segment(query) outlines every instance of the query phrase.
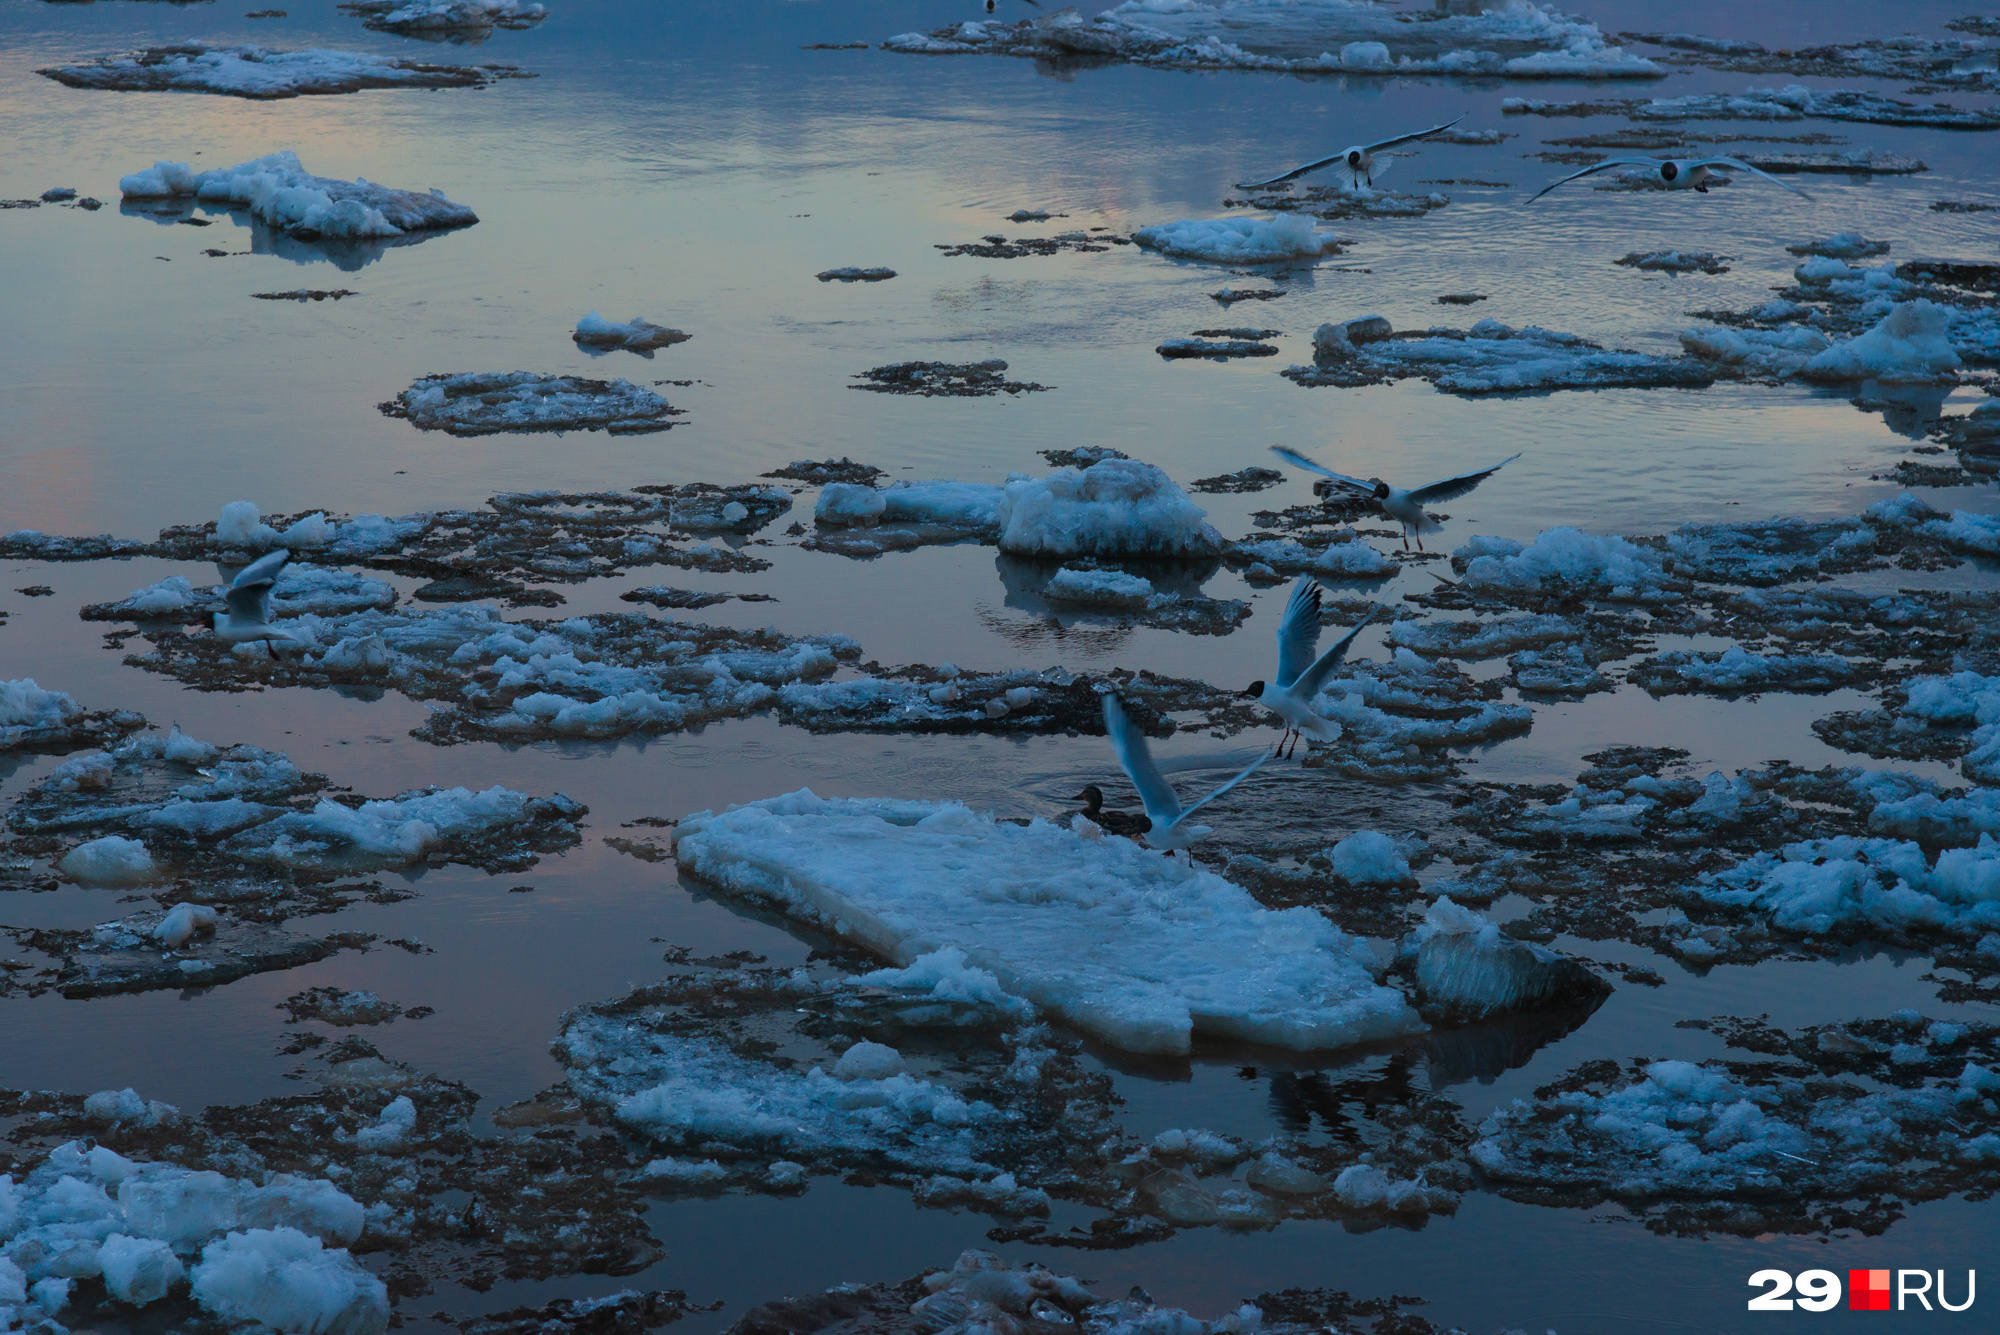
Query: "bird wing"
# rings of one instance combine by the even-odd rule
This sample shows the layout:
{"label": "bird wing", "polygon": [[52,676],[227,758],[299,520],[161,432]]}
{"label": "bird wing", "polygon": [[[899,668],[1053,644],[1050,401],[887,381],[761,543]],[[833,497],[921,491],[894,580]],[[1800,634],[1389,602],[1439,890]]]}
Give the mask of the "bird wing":
{"label": "bird wing", "polygon": [[1152,757],[1145,736],[1130,720],[1118,696],[1108,693],[1103,698],[1103,712],[1107,730],[1121,767],[1137,790],[1147,817],[1161,828],[1169,827],[1184,814],[1178,797]]}
{"label": "bird wing", "polygon": [[252,584],[234,584],[224,591],[224,601],[232,619],[241,622],[268,624],[270,598],[272,581],[266,580]]}
{"label": "bird wing", "polygon": [[1257,189],[1289,181],[1329,166],[1342,162],[1345,157],[1346,149],[1341,152],[1297,168],[1281,175],[1257,183],[1238,183],[1237,189]]}
{"label": "bird wing", "polygon": [[238,571],[229,581],[231,587],[271,583],[290,559],[288,550],[281,548],[267,553]]}
{"label": "bird wing", "polygon": [[1312,664],[1321,629],[1321,594],[1316,581],[1310,576],[1302,576],[1295,585],[1277,633],[1279,655],[1275,682],[1281,689],[1289,687]]}
{"label": "bird wing", "polygon": [[1718,166],[1749,172],[1780,186],[1803,198],[1812,199],[1808,193],[1775,176],[1738,159],[1724,156],[1693,160],[1689,167]]}
{"label": "bird wing", "polygon": [[1465,474],[1435,482],[1409,492],[1410,499],[1420,505],[1425,505],[1452,500],[1469,493],[1488,477],[1522,455],[1518,453],[1495,465],[1480,471]]}
{"label": "bird wing", "polygon": [[1464,119],[1464,114],[1450,122],[1438,125],[1425,130],[1400,136],[1365,146],[1364,151],[1369,154],[1399,145],[1428,138],[1452,127]]}
{"label": "bird wing", "polygon": [[1317,463],[1289,447],[1273,445],[1272,451],[1287,461],[1298,467],[1325,477],[1342,486],[1356,490],[1366,496],[1374,496],[1375,484],[1335,472]]}
{"label": "bird wing", "polygon": [[231,616],[240,621],[268,622],[271,591],[277,577],[289,559],[289,551],[277,548],[238,572],[224,592],[224,600]]}
{"label": "bird wing", "polygon": [[1169,826],[1178,824],[1196,811],[1234,788],[1270,759],[1275,752],[1266,750],[1248,765],[1223,784],[1182,811],[1169,822]]}
{"label": "bird wing", "polygon": [[1529,204],[1563,184],[1616,166],[1645,166],[1657,169],[1662,160],[1636,157],[1620,157],[1607,159],[1574,172],[1550,184],[1528,200]]}
{"label": "bird wing", "polygon": [[1371,623],[1379,609],[1372,607],[1358,624],[1317,659],[1300,676],[1290,689],[1299,698],[1308,702],[1318,695],[1326,680],[1343,660],[1348,649],[1359,634]]}

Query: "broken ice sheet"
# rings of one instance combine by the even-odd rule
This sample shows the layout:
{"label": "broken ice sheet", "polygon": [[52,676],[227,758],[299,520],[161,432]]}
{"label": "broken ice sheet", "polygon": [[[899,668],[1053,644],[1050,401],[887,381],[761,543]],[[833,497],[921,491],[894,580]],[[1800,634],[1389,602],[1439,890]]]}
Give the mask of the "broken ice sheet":
{"label": "broken ice sheet", "polygon": [[1793,1035],[1753,1021],[1712,1021],[1702,1026],[1767,1057],[1757,1061],[1591,1063],[1486,1118],[1468,1157],[1509,1196],[1571,1207],[1618,1199],[1654,1230],[1682,1235],[1706,1233],[1824,1235],[1849,1229],[1877,1235],[1914,1203],[1962,1192],[1979,1199],[2000,1184],[1999,1048],[1991,1024],[1932,1023],[1911,1010],[1889,1018],[1810,1027]]}
{"label": "broken ice sheet", "polygon": [[579,321],[571,338],[589,354],[597,355],[616,350],[632,351],[650,359],[653,350],[689,340],[692,336],[681,331],[664,327],[637,316],[625,323],[606,320],[593,310]]}
{"label": "broken ice sheet", "polygon": [[340,10],[362,16],[366,28],[431,41],[449,41],[462,44],[475,44],[490,36],[494,28],[521,30],[532,28],[546,16],[546,8],[538,3],[524,3],[520,0],[351,0],[338,6]]}
{"label": "broken ice sheet", "polygon": [[145,49],[126,56],[104,56],[87,63],[42,68],[36,72],[71,87],[125,91],[170,91],[210,93],[264,100],[398,88],[479,88],[505,78],[532,77],[509,65],[459,66],[420,63],[357,52],[319,49],[280,51],[254,46],[214,46],[192,43]]}
{"label": "broken ice sheet", "polygon": [[610,382],[579,377],[518,371],[503,373],[435,374],[418,379],[411,387],[377,406],[387,416],[403,418],[422,430],[439,430],[462,437],[513,432],[562,432],[574,430],[604,430],[614,435],[664,431],[674,424],[666,419],[679,413],[661,396],[621,378]]}
{"label": "broken ice sheet", "polygon": [[231,214],[252,227],[252,250],[297,259],[328,258],[344,271],[357,270],[392,248],[477,223],[477,214],[433,191],[421,192],[384,187],[360,178],[350,182],[307,173],[296,154],[288,149],[230,167],[197,172],[182,162],[162,161],[121,178],[122,212],[170,224],[190,219],[194,207]]}
{"label": "broken ice sheet", "polygon": [[[1003,989],[1121,1049],[1138,1052],[1185,1053],[1196,1032],[1305,1050],[1415,1033],[1422,1026],[1399,995],[1374,983],[1358,945],[1309,909],[1274,914],[1213,873],[1181,866],[1122,838],[1091,838],[1038,821],[1025,828],[999,823],[954,804],[822,799],[805,790],[717,814],[704,812],[680,822],[675,853],[683,871],[842,935],[903,966],[945,947],[959,949]],[[980,889],[993,878],[1024,875],[1047,882],[1028,918]],[[891,864],[904,870],[893,881],[880,875]]]}
{"label": "broken ice sheet", "polygon": [[62,754],[88,746],[102,746],[112,743],[125,734],[148,726],[143,717],[130,711],[88,711],[66,692],[42,688],[32,677],[0,681],[0,754],[11,752],[44,752]]}
{"label": "broken ice sheet", "polygon": [[1795,121],[1811,118],[1952,129],[1984,130],[2000,128],[2000,113],[1982,109],[1963,109],[1944,104],[1913,103],[1870,91],[1842,89],[1809,89],[1798,84],[1779,89],[1751,88],[1740,94],[1697,94],[1671,99],[1569,102],[1511,97],[1502,100],[1502,112],[1509,115],[1584,116],[1624,114],[1641,121],[1742,120],[1765,121]]}
{"label": "broken ice sheet", "polygon": [[1529,2],[1476,13],[1407,14],[1327,0],[1273,6],[1238,0],[1215,4],[1129,0],[1087,20],[1070,8],[1013,23],[993,20],[891,36],[883,44],[888,50],[912,54],[998,54],[1063,64],[1129,62],[1163,68],[1244,70],[1390,77],[1419,73],[1511,78],[1655,78],[1667,72],[1659,65],[1609,42],[1595,25]]}
{"label": "broken ice sheet", "polygon": [[1340,244],[1331,233],[1315,231],[1310,219],[1293,212],[1270,219],[1235,217],[1212,220],[1187,220],[1139,228],[1132,237],[1136,244],[1174,258],[1225,264],[1265,264],[1312,258],[1340,253]]}
{"label": "broken ice sheet", "polygon": [[[812,1177],[843,1173],[852,1184],[903,1186],[921,1207],[970,1209],[1013,1220],[1012,1236],[1059,1246],[1120,1247],[1160,1239],[1177,1227],[1212,1225],[1264,1228],[1289,1215],[1420,1226],[1427,1214],[1451,1212],[1469,1181],[1455,1159],[1467,1133],[1448,1100],[1413,1090],[1409,1117],[1356,1119],[1349,1138],[1277,1136],[1258,1144],[1192,1128],[1139,1138],[1120,1125],[1114,1087],[1072,1038],[1021,1020],[1021,1005],[957,949],[922,956],[911,967],[844,976],[698,960],[667,980],[566,1015],[554,1049],[591,1116],[639,1136],[658,1154],[636,1178],[643,1189],[676,1195],[805,1189]],[[1041,1223],[1057,1199],[1102,1213],[1087,1232],[1056,1233]]]}
{"label": "broken ice sheet", "polygon": [[1005,605],[1067,624],[1079,619],[1186,631],[1197,634],[1228,634],[1250,615],[1250,606],[1243,601],[1210,598],[1201,593],[1201,585],[1215,567],[1145,564],[1147,569],[1128,569],[1086,558],[1072,560],[1052,569],[1046,563],[1021,561],[1003,555],[996,562],[1006,592]]}
{"label": "broken ice sheet", "polygon": [[1355,387],[1414,377],[1427,379],[1442,391],[1466,395],[1623,387],[1703,387],[1713,382],[1713,371],[1692,357],[1666,358],[1644,353],[1608,350],[1579,336],[1532,327],[1517,329],[1488,318],[1463,331],[1445,328],[1377,334],[1359,342],[1349,336],[1345,325],[1325,324],[1314,334],[1314,364],[1289,367],[1281,373],[1299,385]]}

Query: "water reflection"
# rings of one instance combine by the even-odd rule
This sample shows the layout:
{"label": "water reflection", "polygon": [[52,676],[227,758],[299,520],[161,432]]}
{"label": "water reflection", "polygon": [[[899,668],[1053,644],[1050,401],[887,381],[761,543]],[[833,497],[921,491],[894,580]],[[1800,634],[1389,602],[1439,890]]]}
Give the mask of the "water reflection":
{"label": "water reflection", "polygon": [[209,224],[222,216],[251,231],[249,254],[272,255],[302,265],[328,261],[343,272],[355,272],[382,258],[389,250],[416,245],[451,233],[433,230],[407,232],[397,236],[364,238],[306,238],[274,230],[262,220],[241,209],[224,209],[182,198],[176,199],[127,199],[120,202],[121,216],[146,218],[164,226]]}

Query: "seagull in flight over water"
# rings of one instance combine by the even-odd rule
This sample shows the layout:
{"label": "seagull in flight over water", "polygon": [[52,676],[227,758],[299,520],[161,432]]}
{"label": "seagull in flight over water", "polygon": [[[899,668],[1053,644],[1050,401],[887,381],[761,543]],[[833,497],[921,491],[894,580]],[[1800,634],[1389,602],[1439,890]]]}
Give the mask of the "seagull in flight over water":
{"label": "seagull in flight over water", "polygon": [[1564,183],[1614,167],[1633,166],[1647,168],[1649,177],[1669,189],[1690,189],[1707,194],[1710,179],[1727,180],[1716,176],[1714,169],[1718,167],[1751,173],[1809,200],[1811,196],[1795,186],[1734,157],[1716,156],[1698,159],[1656,159],[1640,157],[1624,157],[1612,158],[1583,168],[1554,182],[1540,191],[1527,202],[1532,203]]}
{"label": "seagull in flight over water", "polygon": [[263,641],[273,661],[279,658],[273,640],[291,640],[295,637],[271,625],[270,598],[275,580],[290,558],[289,551],[281,548],[268,553],[242,569],[228,583],[224,591],[226,611],[213,615],[214,634],[226,644],[233,646],[239,643]]}
{"label": "seagull in flight over water", "polygon": [[1288,737],[1295,752],[1298,736],[1311,736],[1315,741],[1332,742],[1341,736],[1341,726],[1314,713],[1312,703],[1357,636],[1373,620],[1377,609],[1371,608],[1359,623],[1322,655],[1314,656],[1321,629],[1321,589],[1311,576],[1302,576],[1294,587],[1277,634],[1279,657],[1276,678],[1271,682],[1255,681],[1240,695],[1255,700],[1283,720],[1287,729],[1278,746],[1281,751]]}
{"label": "seagull in flight over water", "polygon": [[1103,712],[1108,733],[1121,766],[1141,798],[1149,827],[1140,836],[1148,846],[1168,852],[1183,851],[1211,832],[1212,827],[1183,823],[1196,811],[1235,787],[1272,757],[1272,752],[1265,752],[1211,793],[1185,808],[1151,755],[1145,735],[1129,718],[1117,694],[1103,695]]}
{"label": "seagull in flight over water", "polygon": [[1271,446],[1274,452],[1297,467],[1323,476],[1357,499],[1373,499],[1387,516],[1400,522],[1404,531],[1404,548],[1408,548],[1411,536],[1415,533],[1418,551],[1422,551],[1421,533],[1442,527],[1424,512],[1424,506],[1458,498],[1471,492],[1483,481],[1508,463],[1520,457],[1520,452],[1485,469],[1452,477],[1417,488],[1406,490],[1392,487],[1378,478],[1365,481],[1335,472],[1287,447]]}
{"label": "seagull in flight over water", "polygon": [[1286,182],[1336,164],[1346,166],[1354,185],[1366,184],[1372,187],[1372,173],[1377,165],[1376,154],[1393,147],[1425,139],[1449,129],[1463,119],[1462,115],[1452,121],[1417,132],[1388,139],[1371,144],[1351,146],[1340,153],[1297,168],[1287,173],[1256,183],[1238,183],[1238,189],[1258,189]]}

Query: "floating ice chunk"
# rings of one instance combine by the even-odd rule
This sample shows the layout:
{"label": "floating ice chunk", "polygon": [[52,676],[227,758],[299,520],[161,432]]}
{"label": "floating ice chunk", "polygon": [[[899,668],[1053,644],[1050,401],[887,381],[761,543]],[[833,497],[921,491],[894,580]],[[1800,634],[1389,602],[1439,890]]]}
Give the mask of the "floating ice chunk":
{"label": "floating ice chunk", "polygon": [[117,835],[108,835],[87,842],[73,849],[56,864],[58,869],[81,884],[99,886],[127,886],[144,884],[156,878],[158,869],[145,845],[140,841]]}
{"label": "floating ice chunk", "polygon": [[1838,656],[1813,654],[1756,654],[1735,645],[1719,653],[1673,651],[1633,664],[1629,678],[1655,696],[1696,692],[1730,696],[1760,691],[1826,692],[1851,684],[1863,674],[1861,668]]}
{"label": "floating ice chunk", "polygon": [[185,1267],[166,1242],[148,1238],[135,1238],[122,1233],[111,1233],[97,1252],[103,1280],[110,1296],[120,1302],[143,1306],[162,1298],[185,1278]]}
{"label": "floating ice chunk", "polygon": [[1853,232],[1841,232],[1822,239],[1790,244],[1786,248],[1791,254],[1829,257],[1844,260],[1873,257],[1889,253],[1892,244],[1888,241],[1872,240]]}
{"label": "floating ice chunk", "polygon": [[1829,348],[1829,340],[1818,331],[1800,326],[1776,330],[1708,328],[1690,328],[1679,335],[1682,346],[1691,355],[1726,372],[1747,377],[1787,377],[1797,374],[1810,359]]}
{"label": "floating ice chunk", "polygon": [[688,1161],[669,1156],[648,1161],[641,1173],[646,1180],[664,1182],[672,1186],[695,1187],[707,1186],[728,1179],[728,1171],[714,1160]]}
{"label": "floating ice chunk", "polygon": [[361,1267],[345,1250],[325,1248],[320,1241],[293,1229],[284,1227],[232,1233],[206,1246],[192,1272],[194,1295],[204,1308],[229,1321],[256,1322],[275,1331],[308,1335],[383,1335],[389,1318],[385,1284]]}
{"label": "floating ice chunk", "polygon": [[377,1152],[399,1148],[416,1127],[416,1111],[413,1101],[406,1095],[399,1096],[387,1105],[372,1124],[360,1128],[356,1133],[356,1142],[362,1149]]}
{"label": "floating ice chunk", "polygon": [[1980,834],[1977,848],[1945,849],[1932,862],[1919,844],[1879,838],[1862,839],[1850,836],[1788,844],[1775,853],[1760,854],[1730,871],[1704,875],[1691,892],[1695,897],[1715,903],[1759,910],[1777,930],[1804,935],[1870,930],[1939,932],[1976,939],[2000,927],[2000,847],[1990,834]]}
{"label": "floating ice chunk", "polygon": [[814,515],[817,524],[838,526],[873,525],[881,519],[887,507],[883,492],[867,485],[833,482],[823,487],[816,503]]}
{"label": "floating ice chunk", "polygon": [[191,43],[145,49],[127,56],[103,57],[87,63],[43,68],[36,72],[71,87],[128,91],[179,91],[212,93],[267,100],[307,95],[352,93],[363,89],[481,87],[515,72],[506,67],[455,66],[397,59],[359,52],[324,49],[280,51],[250,45],[220,46]]}
{"label": "floating ice chunk", "polygon": [[85,1118],[106,1123],[134,1121],[150,1126],[173,1121],[178,1117],[178,1110],[171,1105],[143,1099],[132,1087],[122,1089],[98,1091],[86,1097],[84,1104]]}
{"label": "floating ice chunk", "polygon": [[1231,550],[1232,559],[1264,564],[1278,574],[1318,573],[1338,578],[1379,579],[1399,573],[1402,565],[1347,530],[1341,530],[1350,540],[1334,541],[1315,551],[1292,539],[1269,539],[1235,544]]}
{"label": "floating ice chunk", "polygon": [[218,920],[217,911],[212,907],[190,903],[182,903],[174,906],[154,929],[154,938],[169,949],[178,949],[198,933],[213,930]]}
{"label": "floating ice chunk", "polygon": [[687,340],[691,337],[681,331],[664,327],[638,317],[622,324],[606,320],[593,310],[579,321],[572,336],[574,341],[589,348],[612,349],[646,352]]}
{"label": "floating ice chunk", "polygon": [[1037,1188],[1021,1188],[1012,1173],[1001,1173],[987,1182],[946,1176],[929,1177],[917,1183],[912,1194],[916,1204],[932,1207],[964,1205],[992,1214],[1010,1218],[1049,1215],[1053,1203],[1047,1193]]}
{"label": "floating ice chunk", "polygon": [[1311,216],[1285,212],[1269,219],[1238,217],[1210,220],[1187,220],[1141,228],[1132,235],[1135,243],[1174,257],[1226,264],[1258,264],[1337,253],[1340,247],[1333,233],[1315,231]]}
{"label": "floating ice chunk", "polygon": [[359,3],[342,4],[341,8],[364,16],[364,26],[376,30],[416,34],[443,33],[476,33],[493,28],[525,29],[543,20],[547,11],[543,5],[512,0],[363,0]]}
{"label": "floating ice chunk", "polygon": [[1952,309],[1923,299],[1897,305],[1868,331],[1811,357],[1798,372],[1807,380],[1834,382],[1873,379],[1891,382],[1954,382],[1962,360],[1949,342]]}
{"label": "floating ice chunk", "polygon": [[1387,836],[1372,830],[1360,830],[1346,837],[1332,847],[1329,854],[1334,872],[1348,882],[1359,885],[1402,885],[1412,882],[1410,864],[1400,848]]}
{"label": "floating ice chunk", "polygon": [[938,999],[983,1004],[1005,1011],[1025,1014],[1029,1008],[1019,998],[1009,994],[991,971],[968,963],[965,950],[956,946],[946,946],[917,956],[907,968],[886,968],[859,975],[858,982],[899,990],[924,992]]}
{"label": "floating ice chunk", "polygon": [[1123,839],[1087,840],[1039,820],[1026,827],[1003,824],[954,804],[823,799],[803,790],[718,814],[701,812],[680,825],[675,854],[684,870],[842,934],[899,963],[953,945],[1008,990],[1115,1046],[1141,1052],[1186,1052],[1196,1031],[1308,1051],[1414,1032],[1421,1026],[1400,996],[1374,982],[1355,942],[1310,910],[1262,910],[1244,891],[1211,873],[1178,865]]}
{"label": "floating ice chunk", "polygon": [[1346,326],[1323,326],[1316,336],[1314,364],[1288,368],[1281,374],[1306,386],[1360,386],[1409,377],[1424,377],[1445,393],[1474,394],[1622,387],[1705,386],[1714,378],[1704,363],[1686,358],[1666,358],[1634,351],[1611,350],[1572,334],[1532,326],[1518,329],[1488,318],[1465,331],[1437,328],[1362,342],[1329,334]]}
{"label": "floating ice chunk", "polygon": [[1453,566],[1462,569],[1465,583],[1479,591],[1506,594],[1542,594],[1559,591],[1594,595],[1621,602],[1654,602],[1666,599],[1668,583],[1660,552],[1638,546],[1619,536],[1597,537],[1568,526],[1544,530],[1527,548],[1505,539],[1477,538],[1453,554]]}
{"label": "floating ice chunk", "polygon": [[379,186],[360,178],[351,182],[315,176],[305,171],[296,153],[286,150],[231,167],[195,173],[184,164],[164,162],[121,179],[120,188],[127,198],[190,198],[222,208],[242,208],[275,230],[307,238],[357,239],[399,236],[409,232],[459,228],[479,221],[471,210],[453,203],[436,192],[420,193]]}
{"label": "floating ice chunk", "polygon": [[906,1067],[903,1057],[895,1048],[864,1040],[849,1047],[836,1064],[833,1074],[839,1080],[881,1080],[904,1073]]}
{"label": "floating ice chunk", "polygon": [[534,799],[497,785],[479,793],[463,787],[444,790],[420,790],[351,807],[323,797],[310,812],[290,812],[230,838],[224,850],[244,860],[283,866],[356,868],[407,865],[439,845],[528,822],[550,810],[575,809],[567,798]]}
{"label": "floating ice chunk", "polygon": [[54,741],[84,717],[84,709],[68,691],[44,691],[32,677],[21,677],[15,681],[0,681],[0,752],[42,741]]}
{"label": "floating ice chunk", "polygon": [[672,406],[661,396],[623,379],[610,381],[518,371],[503,373],[463,373],[426,376],[379,407],[388,416],[403,417],[419,428],[464,436],[501,433],[603,429],[614,434],[668,430]]}
{"label": "floating ice chunk", "polygon": [[973,532],[991,529],[996,525],[1003,488],[986,484],[951,481],[899,481],[880,492],[884,505],[882,521],[893,523],[926,523]]}
{"label": "floating ice chunk", "polygon": [[1575,1003],[1606,994],[1610,989],[1595,973],[1571,958],[1535,944],[1506,937],[1493,922],[1441,895],[1428,910],[1423,923],[1412,935],[1418,989],[1427,1007],[1457,1020],[1475,1020],[1551,1004]]}
{"label": "floating ice chunk", "polygon": [[1081,470],[1063,468],[1043,479],[1014,478],[1004,488],[995,513],[1001,550],[1015,555],[1196,557],[1216,555],[1227,545],[1185,493],[1159,468],[1130,459],[1106,459]]}

